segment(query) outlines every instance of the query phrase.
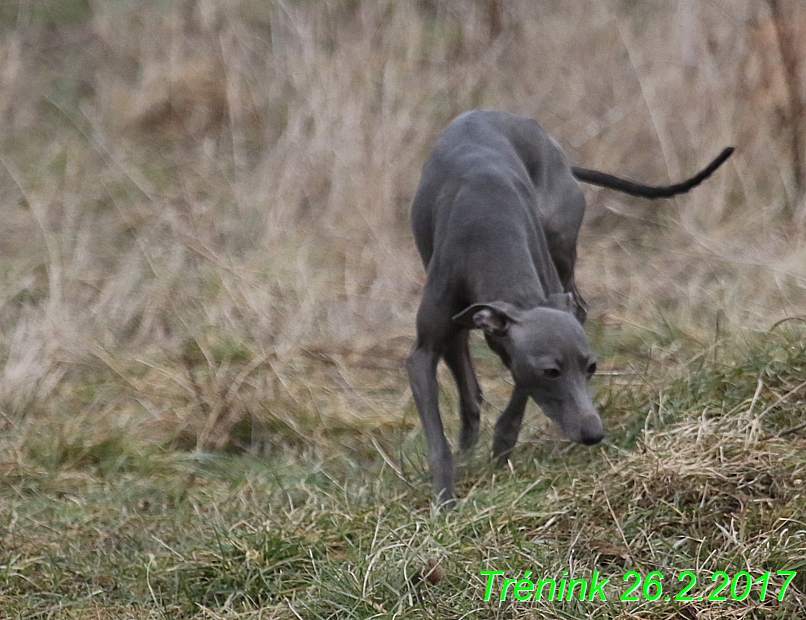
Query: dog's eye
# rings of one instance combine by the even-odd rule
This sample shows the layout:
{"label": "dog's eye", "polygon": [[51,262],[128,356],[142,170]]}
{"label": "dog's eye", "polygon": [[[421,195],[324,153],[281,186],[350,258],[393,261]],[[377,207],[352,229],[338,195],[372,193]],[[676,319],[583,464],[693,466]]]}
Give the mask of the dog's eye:
{"label": "dog's eye", "polygon": [[561,371],[557,368],[547,368],[543,370],[543,376],[548,379],[553,380],[559,378]]}
{"label": "dog's eye", "polygon": [[594,376],[592,375],[595,374],[597,367],[596,362],[592,362],[588,365],[587,369],[587,373],[588,377]]}

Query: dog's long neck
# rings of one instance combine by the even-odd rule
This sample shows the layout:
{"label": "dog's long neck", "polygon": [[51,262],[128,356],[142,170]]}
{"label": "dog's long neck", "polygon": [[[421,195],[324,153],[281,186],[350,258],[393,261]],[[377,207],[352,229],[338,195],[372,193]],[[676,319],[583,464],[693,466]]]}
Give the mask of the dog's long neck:
{"label": "dog's long neck", "polygon": [[463,250],[464,279],[468,303],[481,303],[493,300],[505,301],[524,310],[544,305],[550,295],[564,292],[554,263],[551,258],[545,235],[532,207],[516,193],[503,197],[497,190],[495,208],[491,209],[489,203],[485,204],[487,192],[473,194],[472,198],[461,206],[461,216],[456,227]]}

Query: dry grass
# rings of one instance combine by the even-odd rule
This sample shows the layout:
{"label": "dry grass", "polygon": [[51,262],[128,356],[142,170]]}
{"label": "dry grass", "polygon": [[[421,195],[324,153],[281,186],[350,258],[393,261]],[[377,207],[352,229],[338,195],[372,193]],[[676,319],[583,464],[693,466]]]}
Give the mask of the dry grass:
{"label": "dry grass", "polygon": [[[791,207],[805,211],[788,175],[788,145],[780,141],[781,79],[768,77],[776,59],[769,16],[757,2],[734,5],[677,3],[582,4],[561,10],[522,2],[504,5],[492,24],[484,4],[459,2],[400,5],[391,2],[247,3],[116,4],[78,1],[36,9],[23,4],[8,7],[2,55],[7,61],[0,92],[4,113],[2,166],[4,285],[3,346],[6,362],[0,387],[5,413],[15,419],[47,402],[65,374],[96,365],[120,378],[139,394],[174,392],[198,411],[200,386],[187,376],[185,348],[197,347],[211,391],[263,381],[261,401],[271,400],[305,349],[363,357],[378,349],[403,355],[423,276],[408,233],[407,212],[424,156],[438,130],[456,113],[474,106],[501,107],[535,116],[565,145],[572,160],[652,181],[683,177],[729,142],[739,148],[727,168],[695,193],[660,206],[591,190],[590,225],[582,234],[579,280],[602,322],[670,322],[706,337],[715,324],[760,327],[802,312],[806,275],[798,226],[785,217]],[[213,352],[222,333],[236,350],[237,364]],[[215,395],[220,410],[236,393]],[[262,377],[270,365],[275,385]]]}
{"label": "dry grass", "polygon": [[[530,423],[508,471],[492,469],[484,454],[478,454],[460,468],[460,508],[446,514],[431,513],[420,438],[398,425],[362,435],[331,422],[327,438],[306,436],[305,420],[299,420],[282,453],[263,460],[132,447],[127,437],[107,435],[106,442],[65,447],[56,465],[49,441],[3,461],[5,521],[4,548],[0,556],[0,607],[11,617],[69,617],[328,618],[517,617],[699,619],[800,617],[804,612],[806,443],[797,432],[806,396],[803,379],[806,359],[802,329],[777,332],[762,339],[724,343],[734,353],[713,363],[710,347],[690,357],[672,373],[655,360],[644,373],[598,380],[601,408],[611,430],[607,444],[596,451],[568,445]],[[533,576],[588,578],[594,570],[610,581],[606,601],[523,602],[498,599],[502,577],[492,601],[483,601],[485,582],[480,570],[498,570],[518,579],[529,569]],[[622,577],[628,570],[662,573],[664,592],[674,598],[682,584],[676,576],[689,569],[698,580],[690,601],[619,601],[627,589]],[[758,578],[765,570],[773,573],[767,598],[761,601],[758,584],[745,600],[706,601],[715,588],[712,577],[719,569],[732,576],[744,570]],[[781,601],[782,570],[798,571]],[[425,577],[437,563],[441,578]]]}
{"label": "dry grass", "polygon": [[[281,473],[257,486],[272,498],[286,485],[310,510],[280,527],[288,535],[317,521],[327,496],[360,497],[358,519],[369,519],[378,502],[400,497],[420,510],[410,526],[444,531],[428,517],[419,430],[402,372],[423,277],[408,229],[408,210],[422,164],[437,132],[457,113],[476,106],[501,108],[534,116],[564,145],[571,161],[652,182],[672,181],[694,171],[728,143],[738,148],[728,165],[692,195],[653,205],[591,188],[588,221],[580,241],[579,284],[592,306],[591,332],[608,370],[598,387],[618,442],[638,441],[629,420],[693,358],[728,356],[748,329],[766,329],[786,317],[803,317],[806,304],[806,253],[802,241],[806,203],[793,173],[787,117],[791,106],[768,5],[760,0],[589,1],[574,3],[354,0],[252,2],[56,0],[0,6],[0,386],[0,464],[15,508],[0,512],[0,526],[29,541],[0,562],[7,574],[37,581],[26,570],[52,541],[38,509],[86,535],[87,514],[107,515],[112,539],[130,520],[100,498],[108,485],[112,498],[138,515],[140,498],[166,508],[137,526],[121,556],[140,565],[150,522],[179,533],[198,517],[199,537],[215,535],[199,511],[204,503],[241,516],[215,521],[227,533],[241,517],[257,528],[244,491],[253,476],[239,458],[212,474],[198,464],[247,451]],[[726,433],[721,421],[677,407],[679,427],[640,439],[647,453],[621,452],[608,480],[631,487],[636,507],[665,485],[693,498],[699,488],[735,488],[750,470],[803,453],[797,430],[764,448],[753,426],[757,403],[727,419],[729,443],[749,456],[736,463],[702,447]],[[525,453],[554,453],[556,493],[575,510],[560,454],[568,451],[537,422],[526,431]],[[501,407],[508,391],[495,361],[479,346],[485,388],[494,406]],[[134,570],[135,618],[165,615]],[[742,375],[756,396],[770,406],[785,388]],[[797,0],[780,1],[796,33],[806,24],[806,12]],[[183,601],[224,609],[221,600],[186,585]],[[598,483],[588,478],[581,503],[601,507]],[[492,489],[482,505],[495,505],[497,489],[485,472],[472,494]],[[516,475],[501,492],[507,505],[524,490]],[[773,538],[782,526],[772,517],[752,530]],[[361,569],[383,546],[349,555]],[[653,557],[651,527],[647,525],[637,548]],[[414,556],[408,546],[389,566],[406,567]],[[794,412],[765,432],[797,427]],[[70,579],[62,576],[40,592],[61,592]],[[213,582],[232,569],[216,556]],[[490,537],[509,526],[506,515],[498,513]],[[65,517],[62,498],[74,498],[78,512]],[[167,488],[147,483],[151,464]],[[793,505],[769,496],[773,512]],[[555,569],[573,562],[567,553],[552,561]],[[346,498],[328,518],[353,509]],[[297,590],[276,586],[277,602]],[[109,597],[98,613],[117,614]],[[747,562],[762,561],[755,546]]]}

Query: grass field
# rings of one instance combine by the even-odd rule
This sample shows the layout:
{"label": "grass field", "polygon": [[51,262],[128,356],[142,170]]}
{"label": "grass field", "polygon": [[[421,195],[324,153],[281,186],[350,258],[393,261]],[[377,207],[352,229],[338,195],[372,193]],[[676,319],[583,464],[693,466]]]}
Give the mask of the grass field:
{"label": "grass field", "polygon": [[[0,4],[0,618],[806,618],[806,201],[797,138],[806,133],[798,108],[806,98],[806,6],[796,0],[610,0],[606,2],[299,0],[261,2],[51,0]],[[494,469],[488,459],[492,425],[508,396],[512,381],[479,337],[471,343],[487,399],[479,448],[458,470],[459,509],[433,513],[425,445],[402,366],[414,336],[413,319],[424,279],[407,224],[420,167],[439,131],[453,116],[474,106],[506,109],[536,117],[576,163],[660,184],[687,176],[731,143],[737,152],[711,180],[687,196],[652,204],[588,188],[588,216],[579,244],[578,285],[592,306],[588,332],[601,363],[591,386],[609,435],[601,447],[572,446],[532,405],[509,469]],[[528,570],[530,580],[609,578],[604,600],[520,601],[511,586],[499,601],[503,579],[522,579]],[[444,372],[443,413],[451,438],[457,434],[456,395]],[[784,12],[792,46],[782,48],[771,7]],[[629,570],[642,578],[636,600],[621,601]],[[502,571],[487,602],[483,571]]]}

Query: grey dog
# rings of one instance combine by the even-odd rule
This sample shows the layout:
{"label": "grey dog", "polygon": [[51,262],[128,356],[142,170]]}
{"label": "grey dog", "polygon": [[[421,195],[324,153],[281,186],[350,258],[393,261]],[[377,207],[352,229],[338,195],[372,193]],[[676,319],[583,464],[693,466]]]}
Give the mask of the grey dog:
{"label": "grey dog", "polygon": [[414,401],[426,436],[434,491],[439,504],[454,505],[453,457],[444,433],[438,406],[437,363],[444,358],[458,386],[461,425],[459,449],[470,450],[478,439],[482,394],[468,349],[469,329],[482,328],[487,343],[511,372],[515,386],[509,403],[495,425],[492,455],[504,464],[516,443],[529,396],[571,441],[591,445],[600,442],[604,435],[602,422],[588,392],[587,383],[596,370],[596,358],[589,348],[583,327],[587,307],[575,284],[576,244],[586,205],[578,180],[650,199],[684,193],[704,180],[730,156],[732,148],[725,149],[711,164],[689,180],[670,186],[654,187],[628,181],[602,172],[569,166],[559,147],[534,120],[506,112],[477,110],[460,115],[447,126],[423,168],[421,180],[411,211],[414,239],[428,276],[416,320],[417,338],[406,364]]}

